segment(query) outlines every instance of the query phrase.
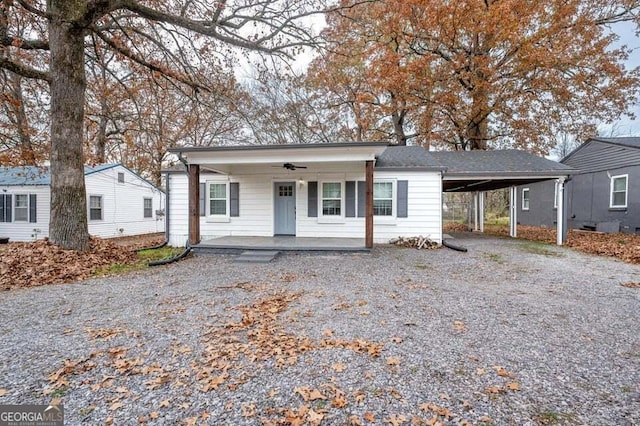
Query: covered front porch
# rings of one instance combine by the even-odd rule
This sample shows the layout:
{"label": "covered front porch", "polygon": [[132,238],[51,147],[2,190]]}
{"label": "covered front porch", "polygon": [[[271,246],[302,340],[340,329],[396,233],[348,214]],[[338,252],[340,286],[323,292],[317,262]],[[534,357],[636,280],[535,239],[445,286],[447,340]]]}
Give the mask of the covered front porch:
{"label": "covered front porch", "polygon": [[188,243],[195,248],[294,250],[365,250],[373,247],[373,175],[375,160],[389,145],[381,143],[343,143],[339,144],[297,144],[278,146],[191,147],[172,150],[187,167]]}

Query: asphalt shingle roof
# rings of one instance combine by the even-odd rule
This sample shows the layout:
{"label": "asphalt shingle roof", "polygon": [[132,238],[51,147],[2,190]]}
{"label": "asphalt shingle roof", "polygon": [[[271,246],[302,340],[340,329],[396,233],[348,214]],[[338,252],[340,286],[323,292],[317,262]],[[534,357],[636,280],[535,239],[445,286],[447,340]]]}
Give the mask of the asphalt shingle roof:
{"label": "asphalt shingle roof", "polygon": [[[0,167],[0,185],[9,186],[36,185],[50,185],[50,171],[48,167],[23,166],[21,167]],[[84,166],[85,176],[90,174],[95,173],[117,166],[119,164],[100,164],[102,165],[88,166]]]}
{"label": "asphalt shingle roof", "polygon": [[493,173],[497,174],[522,173],[536,173],[571,172],[575,170],[566,165],[531,154],[524,151],[510,149],[512,150],[479,151],[435,151],[430,153],[436,161],[446,169],[446,174],[484,174]]}
{"label": "asphalt shingle roof", "polygon": [[434,159],[430,152],[419,146],[390,146],[377,158],[376,165],[376,169],[389,168],[406,168],[435,169],[439,170],[443,169],[442,165]]}
{"label": "asphalt shingle roof", "polygon": [[640,148],[640,137],[623,137],[607,138],[603,138],[597,137],[599,138],[591,138],[594,140],[614,144],[627,146],[636,148]]}

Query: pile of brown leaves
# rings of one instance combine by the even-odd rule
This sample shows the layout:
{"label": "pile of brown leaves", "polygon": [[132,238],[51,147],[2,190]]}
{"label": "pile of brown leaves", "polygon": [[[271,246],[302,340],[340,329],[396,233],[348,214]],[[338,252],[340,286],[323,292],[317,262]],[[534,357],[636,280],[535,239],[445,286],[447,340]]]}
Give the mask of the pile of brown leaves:
{"label": "pile of brown leaves", "polygon": [[0,247],[0,288],[6,290],[23,287],[30,287],[56,283],[63,283],[88,278],[100,269],[116,264],[132,264],[139,260],[130,249],[119,246],[107,240],[92,238],[90,242],[90,250],[82,253],[71,250],[66,250],[45,240],[27,243],[11,243]]}

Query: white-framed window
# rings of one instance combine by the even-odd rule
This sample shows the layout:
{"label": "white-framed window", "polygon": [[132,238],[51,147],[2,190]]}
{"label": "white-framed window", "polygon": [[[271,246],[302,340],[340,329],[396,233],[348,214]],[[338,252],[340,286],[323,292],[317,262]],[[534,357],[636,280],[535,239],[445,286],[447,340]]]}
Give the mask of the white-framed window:
{"label": "white-framed window", "polygon": [[89,220],[96,221],[103,220],[103,201],[102,196],[96,195],[89,195]]}
{"label": "white-framed window", "polygon": [[523,188],[522,191],[522,210],[525,211],[529,210],[530,206],[530,189],[528,188]]}
{"label": "white-framed window", "polygon": [[27,222],[29,219],[29,198],[28,194],[14,194],[14,222]]}
{"label": "white-framed window", "polygon": [[119,172],[118,171],[117,176],[118,183],[125,183],[125,176],[124,172]]}
{"label": "white-framed window", "polygon": [[343,217],[343,197],[344,191],[342,182],[321,182],[321,194],[320,207],[321,216],[326,217]]}
{"label": "white-framed window", "polygon": [[152,218],[153,205],[153,201],[152,198],[143,198],[143,217],[146,218]]}
{"label": "white-framed window", "polygon": [[208,182],[208,194],[209,216],[225,217],[229,215],[229,199],[228,184],[225,182],[217,183],[219,182]]}
{"label": "white-framed window", "polygon": [[611,176],[610,193],[610,208],[627,208],[628,177],[626,173],[625,175]]}
{"label": "white-framed window", "polygon": [[393,204],[394,196],[394,185],[392,181],[374,181],[373,188],[373,204],[374,216],[390,217],[394,215],[394,208]]}

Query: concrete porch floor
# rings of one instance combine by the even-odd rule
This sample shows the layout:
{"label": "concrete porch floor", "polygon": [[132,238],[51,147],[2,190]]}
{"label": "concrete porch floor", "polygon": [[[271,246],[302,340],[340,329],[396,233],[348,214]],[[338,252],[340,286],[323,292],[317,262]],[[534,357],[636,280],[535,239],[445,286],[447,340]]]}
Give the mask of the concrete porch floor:
{"label": "concrete porch floor", "polygon": [[262,237],[230,236],[226,236],[202,241],[192,248],[205,251],[214,250],[269,250],[292,251],[321,251],[344,252],[368,252],[371,250],[366,248],[364,238],[322,238],[306,237],[284,236]]}

